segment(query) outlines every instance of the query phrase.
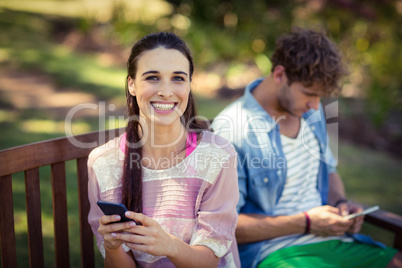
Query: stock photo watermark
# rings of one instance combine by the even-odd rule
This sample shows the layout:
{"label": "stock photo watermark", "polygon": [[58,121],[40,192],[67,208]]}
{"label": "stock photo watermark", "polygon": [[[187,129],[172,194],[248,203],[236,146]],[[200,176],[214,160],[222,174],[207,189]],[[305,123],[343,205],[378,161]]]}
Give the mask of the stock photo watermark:
{"label": "stock photo watermark", "polygon": [[[117,108],[114,104],[106,105],[105,101],[97,104],[93,103],[85,103],[77,105],[70,109],[67,115],[64,123],[65,129],[65,133],[71,143],[76,146],[82,148],[94,148],[103,145],[109,140],[113,139],[123,134],[124,130],[118,132],[110,130],[107,136],[106,122],[124,122],[125,125],[131,120],[136,121],[142,127],[151,130],[143,133],[138,143],[126,143],[131,148],[136,148],[140,147],[149,140],[152,148],[162,148],[171,146],[180,141],[180,137],[178,137],[168,144],[158,144],[155,138],[154,131],[156,131],[156,127],[153,121],[146,121],[140,116],[107,116],[107,111],[113,111]],[[222,126],[219,131],[218,135],[222,135],[226,139],[224,143],[215,137],[211,141],[212,145],[219,147],[231,146],[229,140],[240,146],[244,143],[251,148],[262,151],[267,150],[272,147],[272,142],[268,136],[271,131],[275,128],[280,121],[286,119],[286,117],[273,118],[269,123],[264,116],[258,115],[245,115],[239,114],[233,117],[225,116],[221,116],[214,119]],[[327,123],[328,119],[338,118],[338,101],[334,101],[324,106],[325,114],[319,110],[311,111],[300,128],[301,139],[304,149],[316,158],[335,167],[336,163],[329,162],[329,159],[338,159],[338,123]],[[87,109],[96,110],[98,113],[100,132],[96,141],[84,142],[79,140],[73,135],[72,124],[75,115],[79,112]],[[318,152],[315,148],[310,148],[305,139],[306,130],[309,129],[315,132],[319,124],[323,125],[330,134],[330,147],[321,148]],[[239,164],[251,163],[251,165],[256,165],[262,168],[279,168],[286,163],[279,160],[278,153],[271,155],[263,154],[259,159],[255,159],[248,156],[243,156]],[[192,121],[203,121],[206,126],[210,127],[210,120],[202,116],[198,116],[189,120],[180,135],[184,135],[184,131],[193,131],[190,127]],[[163,159],[158,163],[152,163],[159,166],[167,165],[167,159]],[[272,132],[273,139],[277,139],[275,132]],[[196,146],[201,147],[205,145],[200,143]],[[134,154],[131,158],[134,161],[136,157]],[[169,158],[170,163],[174,157],[174,156]],[[329,157],[332,153],[333,158]]]}

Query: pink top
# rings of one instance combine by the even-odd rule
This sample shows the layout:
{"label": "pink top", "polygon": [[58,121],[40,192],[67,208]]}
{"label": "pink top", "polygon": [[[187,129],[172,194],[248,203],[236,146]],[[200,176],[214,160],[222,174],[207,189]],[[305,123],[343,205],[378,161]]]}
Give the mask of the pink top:
{"label": "pink top", "polygon": [[197,137],[196,133],[192,132],[191,131],[188,135],[186,145],[186,157],[190,155],[193,152],[197,145]]}
{"label": "pink top", "polygon": [[[192,132],[191,131],[188,135],[186,145],[186,157],[190,155],[193,152],[197,145],[197,137],[196,133]],[[124,154],[125,150],[125,144],[127,136],[127,132],[123,133],[120,140],[120,146],[119,144],[120,149]]]}
{"label": "pink top", "polygon": [[[208,131],[204,131],[198,146],[196,133],[189,134],[187,141],[186,158],[174,166],[166,169],[151,170],[143,166],[143,213],[157,221],[166,231],[191,245],[202,245],[211,249],[216,256],[220,258],[219,267],[240,267],[236,241],[234,233],[237,221],[236,205],[239,197],[236,164],[236,154],[234,148],[224,139]],[[93,232],[96,236],[99,249],[104,257],[103,237],[98,231],[99,219],[103,214],[96,204],[98,200],[114,202],[120,202],[122,193],[122,177],[124,157],[124,145],[121,149],[126,134],[110,141],[104,145],[93,150],[89,156],[88,162],[89,182],[88,193],[90,204],[90,210],[88,220]],[[154,255],[132,250],[137,262],[143,267],[174,267],[167,257]],[[131,250],[123,244],[126,251]]]}

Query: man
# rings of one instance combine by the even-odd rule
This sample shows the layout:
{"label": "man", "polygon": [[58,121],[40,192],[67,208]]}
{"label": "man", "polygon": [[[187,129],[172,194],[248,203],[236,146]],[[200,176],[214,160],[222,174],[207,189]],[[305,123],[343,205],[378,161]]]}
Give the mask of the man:
{"label": "man", "polygon": [[271,74],[248,85],[243,96],[223,110],[214,120],[212,126],[214,131],[228,140],[235,146],[238,153],[238,174],[240,198],[237,208],[239,215],[236,233],[242,263],[242,267],[279,267],[288,265],[298,267],[345,266],[384,267],[391,261],[396,266],[401,259],[401,253],[392,248],[381,248],[378,243],[356,233],[360,230],[363,220],[363,216],[348,220],[342,216],[361,211],[361,207],[347,201],[342,181],[335,168],[336,162],[329,148],[324,111],[320,103],[320,98],[340,91],[340,80],[345,73],[341,57],[334,44],[324,34],[308,30],[296,29],[291,33],[280,37],[277,41],[276,48],[271,59],[272,65]]}

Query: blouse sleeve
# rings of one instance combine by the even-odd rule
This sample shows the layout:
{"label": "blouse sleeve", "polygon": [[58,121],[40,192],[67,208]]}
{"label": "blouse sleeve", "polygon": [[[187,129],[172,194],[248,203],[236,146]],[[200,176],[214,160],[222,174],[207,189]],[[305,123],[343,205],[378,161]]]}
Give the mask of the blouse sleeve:
{"label": "blouse sleeve", "polygon": [[239,199],[239,195],[236,163],[237,165],[236,155],[234,152],[225,162],[216,180],[206,189],[202,198],[198,213],[196,231],[193,235],[190,245],[202,245],[211,249],[218,258],[222,257],[227,253],[231,245],[235,240],[235,230],[238,216],[236,210],[236,206]]}
{"label": "blouse sleeve", "polygon": [[[105,258],[104,240],[102,235],[98,232],[99,224],[99,220],[103,213],[97,204],[97,200],[102,200],[100,186],[95,166],[96,164],[99,170],[99,166],[105,167],[105,164],[96,162],[99,156],[106,151],[105,149],[97,148],[90,153],[88,160],[88,197],[90,206],[90,210],[88,216],[88,222],[91,227],[92,231],[95,236],[97,241],[97,245],[101,254]],[[117,202],[120,198],[113,189],[107,191],[103,195],[109,196],[106,201]],[[130,249],[124,244],[121,245],[126,252]],[[117,173],[109,167],[105,168],[109,168],[109,173]],[[107,159],[105,160],[113,166],[112,160]],[[105,177],[111,178],[110,174],[106,173]],[[115,158],[117,157],[111,156]]]}
{"label": "blouse sleeve", "polygon": [[97,201],[100,200],[100,192],[97,177],[96,179],[96,174],[93,168],[94,159],[93,155],[90,155],[88,161],[88,197],[90,205],[90,210],[88,216],[88,222],[97,241],[97,245],[103,257],[105,257],[105,252],[103,244],[103,236],[98,232],[99,224],[99,218],[104,214],[97,205]]}

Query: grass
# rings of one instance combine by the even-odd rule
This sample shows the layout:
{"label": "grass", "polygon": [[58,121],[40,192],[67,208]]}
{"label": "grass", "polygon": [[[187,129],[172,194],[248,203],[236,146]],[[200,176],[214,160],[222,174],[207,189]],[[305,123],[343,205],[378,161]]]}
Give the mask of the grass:
{"label": "grass", "polygon": [[[387,210],[397,214],[402,215],[402,195],[401,197],[402,181],[401,177],[402,171],[401,160],[398,160],[384,153],[371,149],[355,146],[341,141],[339,149],[339,160],[338,171],[343,179],[348,198],[356,202],[370,206],[379,205],[381,209]],[[376,240],[384,243],[389,246],[393,246],[393,235],[389,232],[365,222],[360,232],[371,236]]]}
{"label": "grass", "polygon": [[350,199],[372,206],[376,205],[396,213],[402,215],[402,198],[400,190],[402,189],[402,180],[400,175],[402,170],[401,161],[375,150],[354,146],[350,144],[341,144],[340,149],[340,155],[338,172],[342,175],[345,185],[345,187],[348,191]]}

